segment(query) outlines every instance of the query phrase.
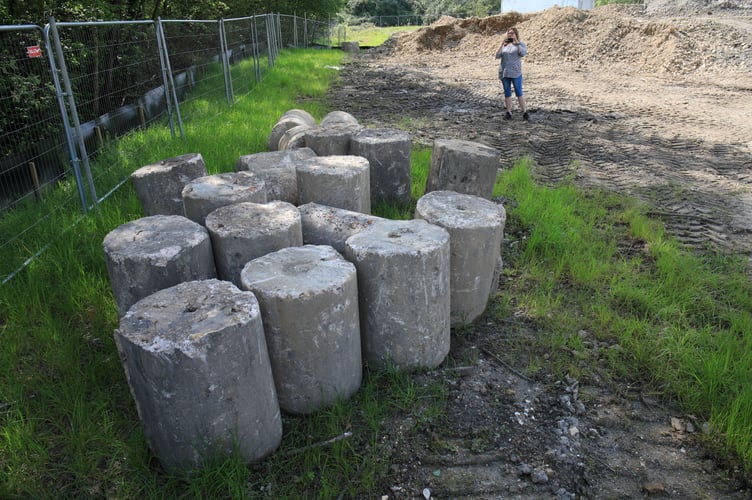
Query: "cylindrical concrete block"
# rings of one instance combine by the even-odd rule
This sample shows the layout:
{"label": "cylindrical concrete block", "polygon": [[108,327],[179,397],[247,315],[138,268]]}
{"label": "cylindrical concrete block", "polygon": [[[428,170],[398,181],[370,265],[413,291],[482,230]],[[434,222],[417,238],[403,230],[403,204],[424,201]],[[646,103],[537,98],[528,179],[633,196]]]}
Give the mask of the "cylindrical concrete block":
{"label": "cylindrical concrete block", "polygon": [[347,112],[339,110],[335,110],[325,115],[320,122],[320,125],[327,125],[335,123],[343,123],[353,125],[359,125],[358,120],[351,114]]}
{"label": "cylindrical concrete block", "polygon": [[311,114],[304,110],[298,109],[292,109],[287,111],[278,119],[267,140],[267,144],[269,151],[277,151],[279,148],[279,142],[284,133],[291,128],[297,126],[303,126],[312,127],[316,125],[316,120]]}
{"label": "cylindrical concrete block", "polygon": [[315,203],[308,203],[298,207],[301,217],[303,240],[304,244],[317,245],[330,245],[341,254],[345,254],[345,241],[351,236],[370,227],[374,222],[386,220],[382,218],[362,213]]}
{"label": "cylindrical concrete block", "polygon": [[357,276],[355,268],[330,246],[308,246],[283,249],[253,260],[246,265],[241,274],[242,287],[255,293],[259,301],[280,407],[291,413],[308,413],[333,403],[339,398],[348,398],[359,389],[362,376],[361,344],[358,305]]}
{"label": "cylindrical concrete block", "polygon": [[235,449],[249,462],[261,459],[273,452],[282,440],[282,422],[258,302],[252,292],[243,292],[227,281],[206,280],[183,283],[148,296],[135,304],[122,319],[114,335],[124,369],[149,445],[167,471],[177,472],[203,464],[222,455],[229,456]]}
{"label": "cylindrical concrete block", "polygon": [[217,174],[198,178],[186,184],[182,192],[185,216],[197,223],[204,224],[205,217],[215,209],[226,205],[243,202],[267,203],[267,194],[264,180],[252,173],[246,171]]}
{"label": "cylindrical concrete block", "polygon": [[124,315],[130,306],[139,300],[159,290],[187,281],[216,278],[216,272],[211,242],[208,231],[202,226],[182,216],[172,215],[157,215],[142,218],[123,224],[107,234],[103,241],[103,248],[110,281],[120,317]]}
{"label": "cylindrical concrete block", "polygon": [[360,52],[359,42],[357,41],[341,42],[341,47],[342,51],[348,54],[352,55],[356,55]]}
{"label": "cylindrical concrete block", "polygon": [[352,136],[363,130],[360,125],[340,122],[308,128],[305,133],[305,146],[312,149],[319,156],[348,155],[350,151],[350,144]]}
{"label": "cylindrical concrete block", "polygon": [[350,154],[366,158],[370,163],[371,201],[372,205],[384,202],[395,202],[408,205],[411,201],[411,158],[412,144],[409,134],[397,129],[366,129],[352,136],[350,143]]}
{"label": "cylindrical concrete block", "polygon": [[478,143],[467,141],[450,139],[434,141],[434,147],[432,152],[425,192],[438,191],[443,190],[479,196],[487,199],[491,199],[499,167],[500,154],[495,149]]}
{"label": "cylindrical concrete block", "polygon": [[236,171],[249,171],[265,181],[268,201],[281,200],[295,205],[299,202],[296,169],[296,165],[307,159],[314,158],[316,155],[314,151],[308,148],[301,148],[296,150],[265,152],[241,156],[238,161],[236,167]]}
{"label": "cylindrical concrete block", "polygon": [[361,157],[346,155],[348,156],[334,156],[316,157],[300,163],[297,167],[297,181],[299,193],[299,200],[301,204],[312,202],[367,214],[371,211],[370,196],[370,178],[368,161]]}
{"label": "cylindrical concrete block", "polygon": [[429,368],[437,366],[444,360],[450,349],[450,257],[449,234],[444,229],[421,220],[401,221],[388,220],[375,222],[369,229],[351,236],[346,242],[346,258],[356,266],[358,278],[362,347],[365,361],[373,365],[383,367],[391,364],[400,369]]}
{"label": "cylindrical concrete block", "polygon": [[450,236],[451,260],[451,277],[450,281],[451,299],[451,326],[469,325],[483,313],[487,304],[500,252],[505,220],[502,207],[493,202],[477,196],[462,194],[450,191],[435,191],[425,195],[419,199],[416,206],[415,217],[446,229]]}
{"label": "cylindrical concrete block", "polygon": [[287,150],[299,149],[305,147],[305,136],[307,132],[311,127],[304,125],[299,125],[289,129],[283,133],[279,141],[278,149],[282,151]]}
{"label": "cylindrical concrete block", "polygon": [[285,202],[275,201],[265,204],[259,204],[246,202],[220,207],[206,216],[205,225],[211,237],[218,277],[240,286],[240,274],[245,264],[254,259],[283,248],[302,245],[302,229],[300,215],[295,206]]}
{"label": "cylindrical concrete block", "polygon": [[146,216],[157,215],[183,215],[182,191],[185,185],[193,179],[207,175],[207,170],[202,157],[200,153],[191,153],[163,160],[157,163],[142,167],[133,172],[130,177],[139,200]]}

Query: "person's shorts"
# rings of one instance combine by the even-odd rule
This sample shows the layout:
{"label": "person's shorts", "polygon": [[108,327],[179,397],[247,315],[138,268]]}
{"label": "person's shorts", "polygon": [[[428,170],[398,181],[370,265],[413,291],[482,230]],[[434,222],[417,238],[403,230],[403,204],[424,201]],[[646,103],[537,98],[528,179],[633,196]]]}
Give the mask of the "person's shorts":
{"label": "person's shorts", "polygon": [[502,83],[505,97],[512,97],[512,88],[513,86],[515,95],[519,97],[523,95],[522,81],[522,77],[521,75],[515,78],[511,78],[505,77],[500,79]]}

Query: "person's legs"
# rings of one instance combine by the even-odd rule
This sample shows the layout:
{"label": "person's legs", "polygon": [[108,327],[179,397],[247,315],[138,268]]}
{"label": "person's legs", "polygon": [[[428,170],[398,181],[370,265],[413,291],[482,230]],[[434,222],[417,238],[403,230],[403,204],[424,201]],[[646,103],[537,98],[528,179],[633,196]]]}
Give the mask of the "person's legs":
{"label": "person's legs", "polygon": [[529,117],[526,108],[526,102],[522,86],[522,75],[512,80],[514,88],[515,95],[517,96],[519,107],[524,119],[528,119]]}
{"label": "person's legs", "polygon": [[504,92],[505,99],[504,99],[506,111],[506,118],[511,118],[512,100],[511,98],[512,94],[512,78],[502,78],[501,80]]}

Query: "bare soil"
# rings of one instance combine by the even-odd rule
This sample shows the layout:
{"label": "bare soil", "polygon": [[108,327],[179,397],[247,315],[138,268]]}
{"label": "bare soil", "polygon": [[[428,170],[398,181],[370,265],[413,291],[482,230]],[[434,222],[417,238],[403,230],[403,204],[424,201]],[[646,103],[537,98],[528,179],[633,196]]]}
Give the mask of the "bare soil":
{"label": "bare soil", "polygon": [[[415,141],[430,145],[435,138],[458,138],[482,143],[500,150],[504,169],[526,154],[534,158],[534,173],[541,182],[555,184],[569,178],[582,188],[595,187],[627,194],[644,201],[674,236],[694,249],[715,248],[752,257],[752,12],[750,2],[684,2],[648,2],[647,6],[612,6],[586,11],[560,7],[529,15],[509,14],[481,19],[442,18],[431,26],[396,36],[382,46],[352,58],[341,70],[341,79],[328,96],[330,107],[351,112],[364,126],[406,128]],[[389,475],[374,495],[394,498],[633,498],[731,499],[752,498],[738,464],[708,451],[703,416],[686,415],[647,395],[637,387],[607,385],[595,380],[556,380],[542,368],[532,379],[526,375],[526,355],[505,350],[519,336],[536,336],[535,325],[521,321],[503,321],[488,315],[463,332],[453,332],[452,367],[415,376],[420,383],[442,382],[448,389],[447,413],[439,422],[410,415],[391,421],[381,443],[393,459]],[[522,67],[530,121],[515,112],[512,121],[506,121],[494,54],[507,27],[516,25],[530,52]],[[604,348],[581,333],[593,347],[592,362],[596,364]]]}

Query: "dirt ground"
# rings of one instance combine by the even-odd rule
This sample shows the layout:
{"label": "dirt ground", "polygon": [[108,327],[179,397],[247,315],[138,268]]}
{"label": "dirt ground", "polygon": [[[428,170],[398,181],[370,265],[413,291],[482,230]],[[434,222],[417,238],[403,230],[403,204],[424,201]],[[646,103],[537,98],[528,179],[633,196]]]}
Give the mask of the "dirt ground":
{"label": "dirt ground", "polygon": [[[328,96],[330,107],[351,112],[364,126],[406,128],[414,141],[430,145],[435,138],[458,138],[482,143],[500,150],[503,169],[525,154],[535,161],[534,173],[541,182],[554,184],[568,178],[583,187],[597,187],[628,194],[646,202],[676,238],[694,248],[718,248],[752,257],[752,2],[655,1],[643,6],[610,6],[588,11],[560,7],[529,15],[514,14],[467,20],[444,18],[416,32],[397,35],[381,47],[361,53],[341,68],[341,79]],[[523,359],[500,355],[509,336],[530,334],[531,325],[484,318],[454,339],[452,359],[469,361],[458,369],[441,369],[419,376],[419,381],[439,380],[449,388],[447,418],[438,425],[408,416],[391,423],[382,443],[394,459],[390,475],[375,496],[394,498],[627,498],[666,497],[688,499],[752,498],[751,492],[733,462],[721,461],[701,444],[705,423],[698,417],[682,414],[632,388],[609,389],[591,381],[553,380],[544,375],[527,378]],[[506,121],[494,54],[507,27],[516,25],[530,52],[523,65],[525,91],[531,120],[523,121],[516,107],[512,121]]]}

